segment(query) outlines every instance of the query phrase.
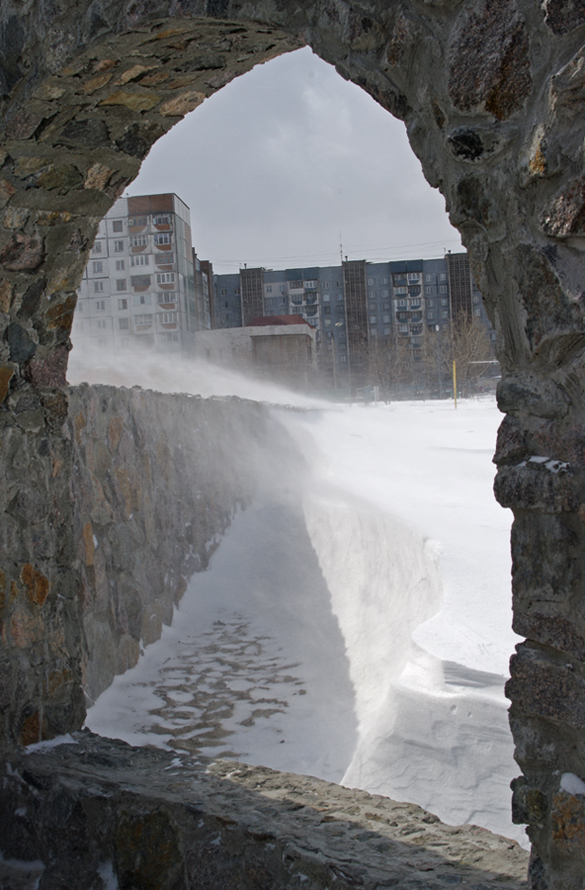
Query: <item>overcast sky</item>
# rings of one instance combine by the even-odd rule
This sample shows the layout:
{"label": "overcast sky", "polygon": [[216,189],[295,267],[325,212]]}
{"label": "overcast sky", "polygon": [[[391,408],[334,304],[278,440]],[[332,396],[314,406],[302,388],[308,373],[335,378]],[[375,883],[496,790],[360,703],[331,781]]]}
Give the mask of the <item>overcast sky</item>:
{"label": "overcast sky", "polygon": [[272,268],[339,264],[341,235],[344,255],[352,259],[383,260],[442,256],[445,249],[462,249],[458,233],[449,225],[442,196],[425,182],[418,162],[407,143],[404,125],[390,116],[358,87],[343,80],[335,71],[306,48],[258,66],[220,90],[155,145],[126,195],[175,192],[190,206],[194,245],[200,258],[212,260],[215,272],[236,272],[242,264]]}

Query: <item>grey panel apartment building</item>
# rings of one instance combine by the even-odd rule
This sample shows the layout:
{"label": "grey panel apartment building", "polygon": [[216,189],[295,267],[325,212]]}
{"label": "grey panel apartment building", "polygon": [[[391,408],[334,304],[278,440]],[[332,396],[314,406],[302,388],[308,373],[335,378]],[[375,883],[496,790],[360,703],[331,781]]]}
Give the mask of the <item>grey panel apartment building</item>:
{"label": "grey panel apartment building", "polygon": [[[415,362],[429,332],[436,333],[449,326],[452,318],[476,316],[482,320],[494,338],[469,266],[467,253],[448,254],[441,258],[372,263],[364,261],[347,261],[338,266],[291,269],[278,271],[262,269],[244,270],[239,274],[215,275],[215,328],[240,327],[244,317],[249,320],[256,315],[299,314],[318,331],[320,366],[331,369],[340,383],[350,364],[354,377],[359,376],[365,345],[391,337],[406,341]],[[251,288],[249,281],[253,281],[253,303],[248,298]]]}
{"label": "grey panel apartment building", "polygon": [[181,353],[194,352],[194,332],[211,324],[207,277],[196,259],[192,248],[189,208],[175,194],[163,194],[118,199],[102,221],[78,293],[78,302],[72,334],[76,347],[91,343],[121,354],[144,348]]}

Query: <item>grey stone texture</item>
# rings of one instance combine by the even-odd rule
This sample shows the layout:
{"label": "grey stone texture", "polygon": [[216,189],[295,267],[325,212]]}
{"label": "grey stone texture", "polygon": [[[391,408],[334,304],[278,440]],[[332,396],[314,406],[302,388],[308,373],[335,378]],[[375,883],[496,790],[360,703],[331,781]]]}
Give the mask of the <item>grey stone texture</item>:
{"label": "grey stone texture", "polygon": [[[578,795],[567,804],[558,779],[566,769],[585,779],[585,762],[575,735],[582,708],[583,588],[582,578],[585,394],[583,109],[585,105],[585,12],[582,0],[362,0],[261,0],[135,0],[3,0],[0,25],[0,441],[1,456],[0,595],[1,620],[0,691],[1,714],[0,737],[9,746],[78,727],[82,719],[83,624],[79,593],[84,582],[78,562],[72,496],[73,450],[63,376],[76,289],[100,218],[135,175],[149,147],[189,110],[255,63],[306,44],[403,121],[428,181],[442,191],[451,220],[461,232],[498,338],[497,348],[503,371],[499,400],[506,415],[499,438],[497,495],[516,515],[513,540],[515,626],[529,638],[512,664],[511,723],[524,780],[516,784],[516,817],[527,817],[534,847],[530,881],[533,888],[581,889],[585,878],[585,827]],[[555,696],[567,694],[567,703],[555,707]]]}
{"label": "grey stone texture", "polygon": [[[514,843],[475,826],[449,827],[421,808],[314,779],[226,761],[194,763],[191,757],[150,748],[137,748],[82,732],[74,734],[75,742],[44,752],[9,756],[10,774],[0,789],[0,834],[6,862],[0,864],[0,884],[10,886],[23,875],[23,863],[37,863],[29,887],[37,879],[39,890],[60,887],[76,890],[104,887],[103,875],[115,876],[119,887],[149,890],[279,890],[302,887],[311,890],[362,888],[366,890],[441,890],[454,885],[476,890],[519,890],[524,887],[528,853]],[[21,861],[20,869],[11,868],[10,861]]]}
{"label": "grey stone texture", "polygon": [[141,647],[159,639],[163,624],[171,624],[173,612],[194,572],[204,570],[236,510],[247,506],[256,488],[258,469],[266,455],[269,433],[273,445],[285,433],[272,422],[264,405],[235,398],[211,399],[122,388],[83,385],[70,390],[70,411],[74,454],[73,487],[75,541],[81,576],[81,604],[85,645],[82,666],[83,686],[91,702],[121,673],[136,663]]}

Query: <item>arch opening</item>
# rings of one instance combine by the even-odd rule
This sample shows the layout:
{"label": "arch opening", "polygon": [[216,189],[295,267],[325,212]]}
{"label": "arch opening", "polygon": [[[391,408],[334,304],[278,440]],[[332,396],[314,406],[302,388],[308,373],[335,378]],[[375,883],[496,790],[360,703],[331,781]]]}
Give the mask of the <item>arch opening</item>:
{"label": "arch opening", "polygon": [[[138,40],[146,48],[155,31],[171,52],[190,54],[200,26],[255,34],[252,51],[271,54],[306,42],[407,124],[410,141],[430,181],[445,193],[452,220],[461,231],[498,334],[504,377],[498,398],[506,416],[498,441],[497,499],[514,509],[514,628],[529,638],[513,659],[509,696],[518,759],[525,773],[514,788],[515,818],[530,823],[533,881],[577,889],[584,859],[566,812],[580,813],[573,777],[583,774],[584,750],[580,736],[585,628],[580,607],[580,562],[573,555],[584,534],[581,524],[584,324],[582,314],[582,132],[575,110],[581,100],[582,11],[552,3],[537,9],[508,0],[484,1],[453,8],[409,6],[366,14],[340,2],[310,12],[265,11],[260,24],[221,4],[190,21],[184,8],[111,5],[102,15],[92,3],[78,9],[78,28],[73,30],[64,10],[32,4],[25,13],[7,5],[2,26],[4,131],[0,191],[3,213],[0,239],[2,338],[0,374],[1,419],[7,471],[1,586],[9,652],[3,662],[3,736],[11,745],[79,724],[82,711],[77,658],[79,639],[69,485],[72,469],[64,388],[69,334],[78,283],[97,224],[119,189],[136,175],[140,154],[197,99],[194,73],[175,87],[163,114],[163,86],[112,82],[115,92],[102,94],[114,76],[107,62],[132,56]],[[244,70],[254,61],[233,33],[229,61]],[[99,71],[83,66],[93,52]],[[104,131],[106,113],[115,137]],[[47,638],[65,640],[47,648]],[[495,48],[486,63],[485,45]]]}

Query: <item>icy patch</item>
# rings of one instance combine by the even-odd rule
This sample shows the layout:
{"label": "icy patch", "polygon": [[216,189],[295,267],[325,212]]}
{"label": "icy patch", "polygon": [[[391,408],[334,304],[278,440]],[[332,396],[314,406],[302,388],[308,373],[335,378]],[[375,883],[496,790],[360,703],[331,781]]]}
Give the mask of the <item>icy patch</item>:
{"label": "icy patch", "polygon": [[28,861],[24,861],[13,859],[5,859],[0,850],[0,888],[6,888],[6,890],[38,890],[39,886],[45,866],[41,860]]}
{"label": "icy patch", "polygon": [[528,466],[530,464],[544,467],[553,474],[566,473],[569,469],[571,464],[556,459],[552,459],[546,456],[532,456],[527,460],[523,461],[517,466],[522,467]]}
{"label": "icy patch", "polygon": [[51,750],[52,749],[61,745],[75,745],[79,743],[69,734],[65,734],[51,739],[31,744],[25,747],[25,753],[37,753]]}
{"label": "icy patch", "polygon": [[98,868],[98,873],[104,883],[102,890],[119,890],[119,886],[117,877],[114,871],[113,865],[111,860],[101,864]]}

